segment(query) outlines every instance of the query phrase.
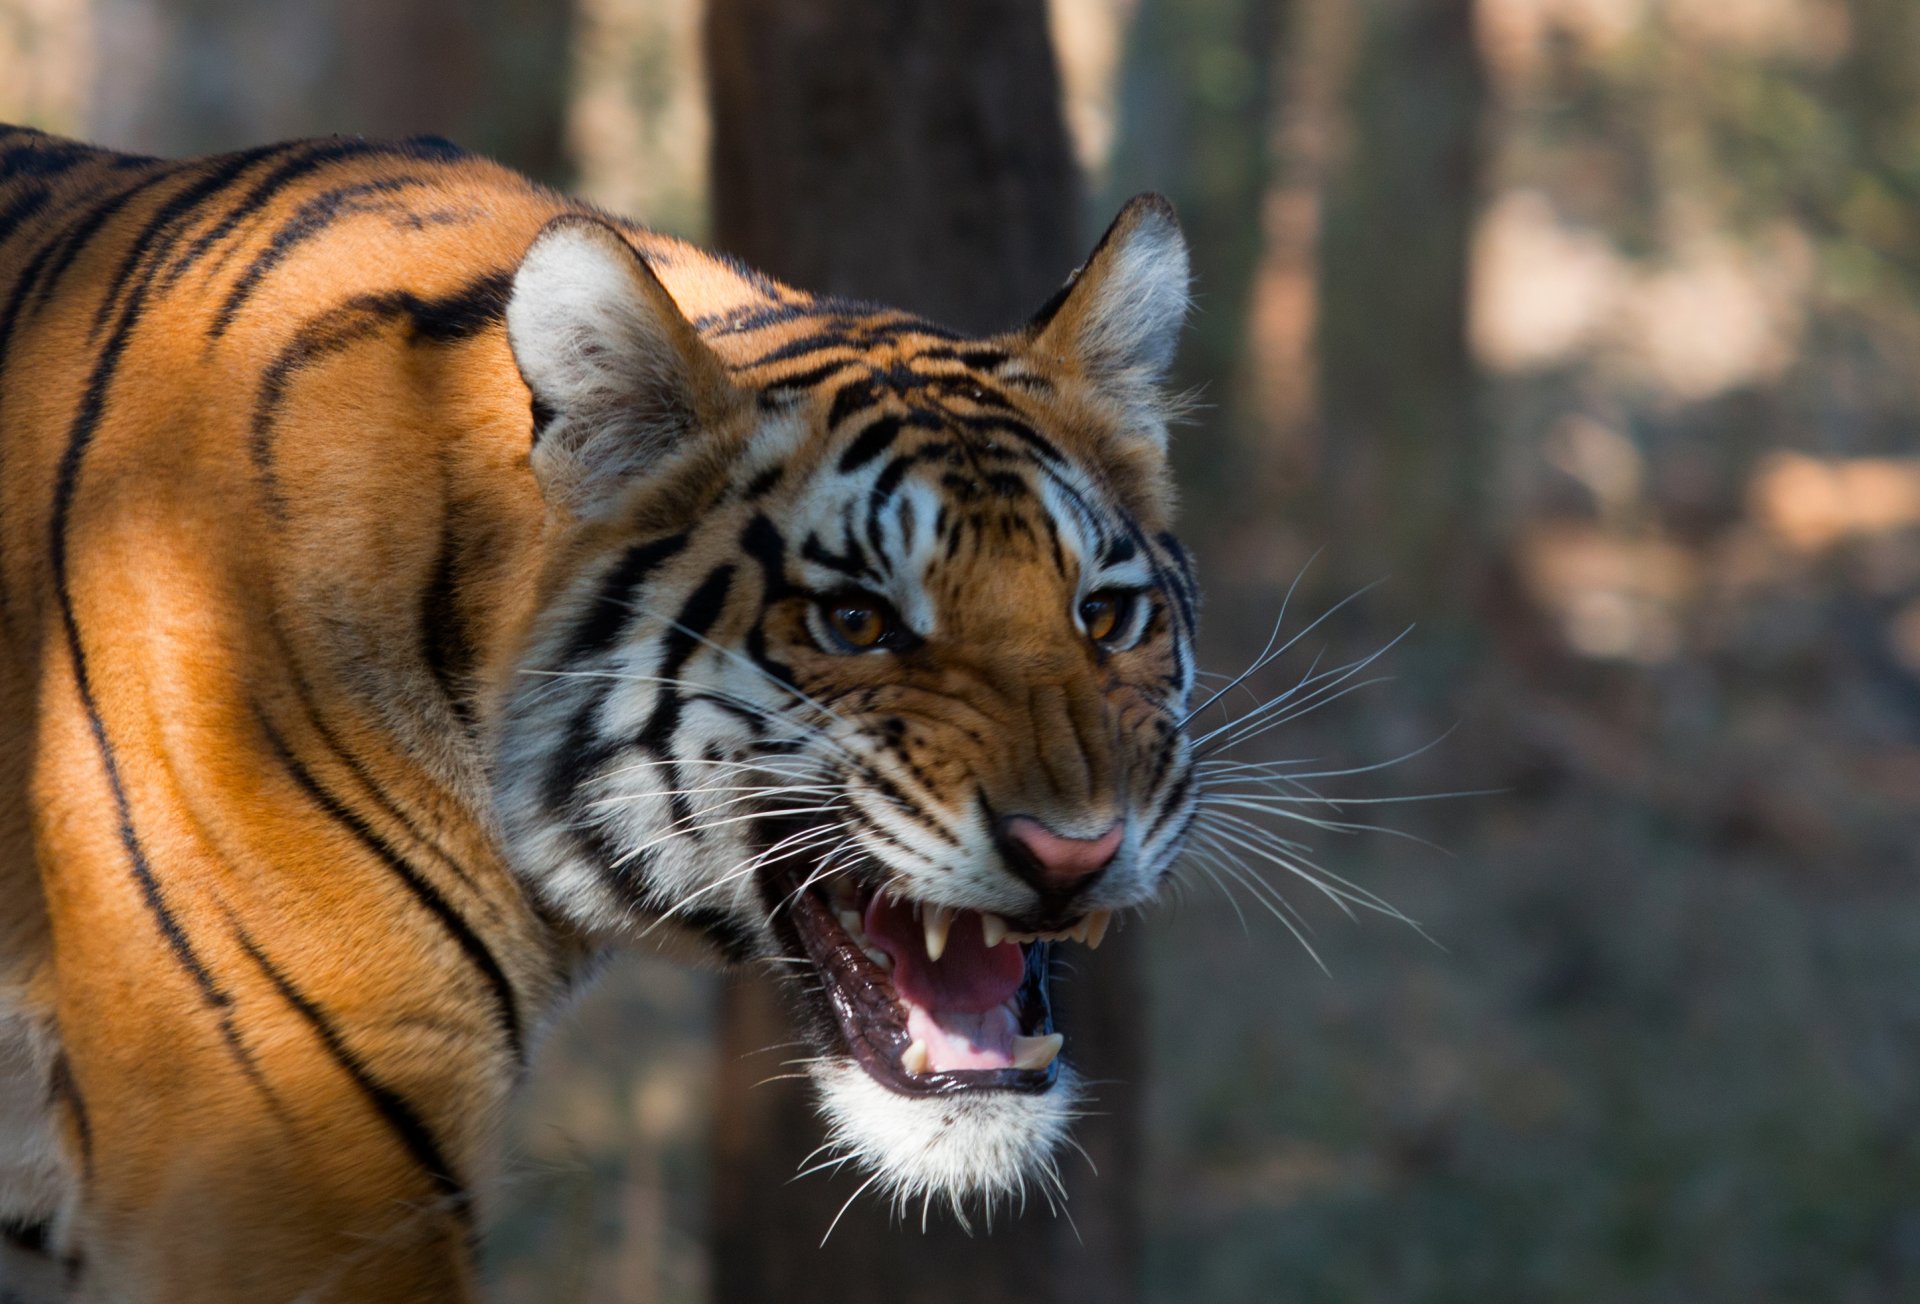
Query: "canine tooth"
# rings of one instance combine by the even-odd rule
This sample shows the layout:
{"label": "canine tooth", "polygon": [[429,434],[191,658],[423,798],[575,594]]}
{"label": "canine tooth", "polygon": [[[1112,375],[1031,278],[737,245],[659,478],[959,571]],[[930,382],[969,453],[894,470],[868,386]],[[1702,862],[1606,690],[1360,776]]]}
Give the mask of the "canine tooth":
{"label": "canine tooth", "polygon": [[877,967],[886,972],[891,972],[893,968],[893,960],[886,952],[876,947],[862,946],[862,951]]}
{"label": "canine tooth", "polygon": [[928,905],[922,921],[926,951],[930,960],[938,961],[946,948],[951,927],[957,912],[953,908],[940,905]]}
{"label": "canine tooth", "polygon": [[[918,1075],[926,1073],[930,1066],[930,1053],[924,1042],[916,1039],[911,1043],[902,1056],[902,1067],[909,1074]],[[1016,1055],[1018,1044],[1021,1038],[1016,1038]]]}
{"label": "canine tooth", "polygon": [[1090,949],[1097,949],[1106,935],[1112,919],[1112,911],[1104,910],[1093,913],[1088,918],[1086,944]]}
{"label": "canine tooth", "polygon": [[851,910],[838,910],[836,914],[836,918],[843,928],[852,936],[857,938],[864,935],[861,916],[858,912]]}
{"label": "canine tooth", "polygon": [[990,949],[999,945],[1008,937],[1006,921],[998,915],[988,912],[982,912],[981,917],[984,943]]}
{"label": "canine tooth", "polygon": [[1050,1065],[1058,1055],[1064,1043],[1064,1035],[1057,1033],[1040,1036],[1014,1036],[1012,1043],[1012,1068],[1034,1070],[1043,1069]]}

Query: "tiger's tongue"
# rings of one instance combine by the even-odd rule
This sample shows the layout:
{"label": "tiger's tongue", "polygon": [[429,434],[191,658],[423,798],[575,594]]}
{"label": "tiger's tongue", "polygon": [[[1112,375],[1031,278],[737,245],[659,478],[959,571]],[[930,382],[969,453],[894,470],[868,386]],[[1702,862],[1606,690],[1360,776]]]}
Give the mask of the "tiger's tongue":
{"label": "tiger's tongue", "polygon": [[909,1035],[927,1046],[930,1070],[1006,1068],[1012,1065],[1014,1036],[1019,1032],[1018,1021],[1009,1004],[1020,988],[1026,969],[1020,945],[1009,943],[987,948],[977,912],[963,911],[954,919],[943,954],[936,962],[927,953],[922,925],[909,906],[876,892],[866,911],[863,926],[870,939],[893,961],[891,977],[900,1001],[907,1009]]}

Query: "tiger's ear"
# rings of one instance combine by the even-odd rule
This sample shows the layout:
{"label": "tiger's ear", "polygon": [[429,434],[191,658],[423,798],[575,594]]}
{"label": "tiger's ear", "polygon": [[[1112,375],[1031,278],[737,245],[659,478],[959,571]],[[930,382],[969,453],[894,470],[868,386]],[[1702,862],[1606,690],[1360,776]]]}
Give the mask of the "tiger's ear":
{"label": "tiger's ear", "polygon": [[595,218],[567,214],[548,223],[531,244],[515,276],[506,314],[509,342],[521,374],[531,392],[535,424],[531,467],[549,501],[583,517],[609,508],[633,474],[644,470],[700,432],[724,423],[748,401],[645,262],[616,230]]}
{"label": "tiger's ear", "polygon": [[1142,194],[1128,201],[1088,258],[1029,324],[1029,353],[1049,366],[1073,368],[1142,418],[1142,429],[1164,444],[1165,404],[1160,387],[1170,369],[1189,304],[1190,266],[1187,246],[1170,202],[1158,194]]}

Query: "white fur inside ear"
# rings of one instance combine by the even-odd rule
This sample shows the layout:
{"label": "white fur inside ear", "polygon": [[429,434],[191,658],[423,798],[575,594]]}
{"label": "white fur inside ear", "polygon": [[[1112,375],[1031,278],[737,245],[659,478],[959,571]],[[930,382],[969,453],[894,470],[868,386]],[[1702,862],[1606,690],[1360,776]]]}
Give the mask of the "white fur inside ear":
{"label": "white fur inside ear", "polygon": [[1021,1212],[1028,1202],[1057,1208],[1065,1196],[1054,1154],[1065,1139],[1080,1096],[1078,1081],[1064,1064],[1054,1085],[1044,1093],[994,1092],[937,1097],[908,1096],[886,1089],[848,1060],[815,1069],[831,1150],[874,1174],[874,1190],[904,1212],[926,1204],[947,1209],[965,1227],[978,1215],[990,1226],[995,1217]]}
{"label": "white fur inside ear", "polygon": [[1079,317],[1078,352],[1089,371],[1103,380],[1126,387],[1158,385],[1170,369],[1189,306],[1190,266],[1188,250],[1179,226],[1163,202],[1135,200],[1131,224],[1125,211],[1107,247],[1096,254],[1090,284],[1083,288],[1090,297]]}
{"label": "white fur inside ear", "polygon": [[537,421],[532,469],[547,493],[579,511],[607,498],[631,474],[648,467],[680,445],[698,424],[701,381],[688,348],[704,349],[666,293],[625,240],[601,223],[578,219],[548,227],[529,248],[516,275],[506,314],[509,339],[517,364],[533,396]]}

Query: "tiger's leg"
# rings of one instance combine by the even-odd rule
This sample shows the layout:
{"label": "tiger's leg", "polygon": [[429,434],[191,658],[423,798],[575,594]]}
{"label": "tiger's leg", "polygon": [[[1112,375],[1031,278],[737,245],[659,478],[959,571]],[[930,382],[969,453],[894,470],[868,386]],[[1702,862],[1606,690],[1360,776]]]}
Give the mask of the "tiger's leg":
{"label": "tiger's leg", "polygon": [[[474,1288],[474,1211],[439,1117],[465,1107],[482,1118],[492,1113],[498,1092],[429,1070],[398,1074],[348,1006],[324,1007],[293,978],[303,959],[284,936],[275,938],[276,955],[251,938],[228,947],[196,935],[196,951],[219,978],[221,1008],[197,999],[145,955],[123,982],[91,983],[61,1001],[77,1096],[89,1121],[78,1158],[83,1178],[70,1243],[78,1262],[78,1300],[217,1302],[287,1300],[390,1302],[469,1299]],[[277,1002],[303,1006],[284,1020],[258,1017]],[[90,969],[107,962],[98,953],[83,961]],[[433,1122],[421,1099],[434,1098]]]}
{"label": "tiger's leg", "polygon": [[121,734],[107,768],[91,727],[43,730],[41,857],[58,977],[57,1016],[82,1129],[70,1130],[80,1189],[71,1231],[78,1300],[219,1304],[290,1299],[388,1304],[473,1299],[475,1278],[472,1181],[514,1072],[488,1008],[431,915],[390,891],[391,874],[357,854],[357,838],[311,806],[298,807],[257,757],[235,767],[236,784],[262,784],[265,804],[229,792],[199,820],[190,794],[161,799],[162,782],[180,782],[178,762],[158,763]]}
{"label": "tiger's leg", "polygon": [[137,981],[147,991],[173,989],[174,1002],[150,999],[126,987],[108,996],[99,987],[62,1002],[62,1023],[80,1030],[70,1044],[77,1100],[84,1103],[89,1131],[80,1141],[81,1189],[70,1238],[80,1300],[216,1302],[287,1300],[390,1302],[469,1299],[474,1284],[473,1206],[444,1140],[415,1099],[433,1093],[440,1113],[462,1098],[481,1116],[492,1113],[492,1094],[441,1074],[414,1073],[402,1084],[389,1063],[376,1071],[359,1048],[377,1039],[349,1031],[353,1011],[307,1007],[312,1016],[270,1023],[248,1016],[274,1000],[310,1001],[289,975],[296,963],[282,938],[270,972],[244,973],[245,955],[203,944],[201,954],[223,977],[224,1012],[198,1005],[149,968]]}

